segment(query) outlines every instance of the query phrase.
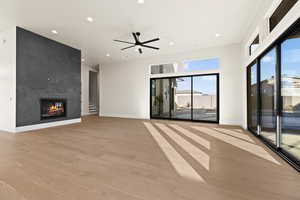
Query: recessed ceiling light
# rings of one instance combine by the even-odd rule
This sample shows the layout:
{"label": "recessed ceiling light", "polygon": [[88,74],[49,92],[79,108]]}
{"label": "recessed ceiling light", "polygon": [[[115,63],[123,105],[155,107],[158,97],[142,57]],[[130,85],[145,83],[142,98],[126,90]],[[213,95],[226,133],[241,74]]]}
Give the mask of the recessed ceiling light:
{"label": "recessed ceiling light", "polygon": [[108,57],[110,57],[110,54],[108,53],[105,55]]}
{"label": "recessed ceiling light", "polygon": [[80,60],[83,62],[85,62],[85,59],[83,58]]}
{"label": "recessed ceiling light", "polygon": [[93,22],[94,21],[92,17],[88,17],[85,19],[89,22]]}
{"label": "recessed ceiling light", "polygon": [[138,5],[139,4],[143,4],[144,2],[144,0],[137,0]]}
{"label": "recessed ceiling light", "polygon": [[171,46],[173,46],[175,43],[171,41],[169,44]]}
{"label": "recessed ceiling light", "polygon": [[222,35],[218,33],[215,34],[216,37],[220,37]]}
{"label": "recessed ceiling light", "polygon": [[55,30],[50,31],[54,34],[58,34],[59,33]]}

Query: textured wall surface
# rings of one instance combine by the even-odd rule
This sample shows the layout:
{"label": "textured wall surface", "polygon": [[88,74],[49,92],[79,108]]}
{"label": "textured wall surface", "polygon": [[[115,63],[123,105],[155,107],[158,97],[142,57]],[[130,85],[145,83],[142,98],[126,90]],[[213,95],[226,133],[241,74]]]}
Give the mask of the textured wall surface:
{"label": "textured wall surface", "polygon": [[[16,98],[16,119],[17,127],[28,125],[32,125],[46,122],[80,118],[81,114],[81,51],[67,46],[18,27],[17,30],[17,71],[16,81],[17,85]],[[53,119],[45,121],[40,119],[40,98],[50,98],[67,99],[67,115],[65,118]]]}

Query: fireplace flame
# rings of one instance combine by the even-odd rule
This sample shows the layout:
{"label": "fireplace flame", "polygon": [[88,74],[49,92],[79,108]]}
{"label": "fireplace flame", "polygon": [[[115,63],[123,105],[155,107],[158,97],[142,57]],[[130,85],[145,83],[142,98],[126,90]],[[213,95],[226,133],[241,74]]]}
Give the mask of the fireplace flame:
{"label": "fireplace flame", "polygon": [[56,105],[53,105],[49,107],[48,112],[51,113],[55,113],[59,111],[61,112],[65,112],[64,111],[63,107],[60,107]]}

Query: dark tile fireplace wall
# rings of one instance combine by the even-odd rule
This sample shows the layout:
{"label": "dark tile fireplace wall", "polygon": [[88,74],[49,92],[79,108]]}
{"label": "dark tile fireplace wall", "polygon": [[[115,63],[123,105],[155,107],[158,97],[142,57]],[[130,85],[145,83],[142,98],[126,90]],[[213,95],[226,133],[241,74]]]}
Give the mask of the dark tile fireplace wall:
{"label": "dark tile fireplace wall", "polygon": [[[33,125],[48,122],[80,118],[81,114],[81,51],[62,44],[18,27],[17,28],[17,55],[16,78],[16,109],[16,123],[17,127],[29,125]],[[44,98],[67,99],[67,113],[66,117],[46,120],[41,120],[40,99],[46,99]]]}

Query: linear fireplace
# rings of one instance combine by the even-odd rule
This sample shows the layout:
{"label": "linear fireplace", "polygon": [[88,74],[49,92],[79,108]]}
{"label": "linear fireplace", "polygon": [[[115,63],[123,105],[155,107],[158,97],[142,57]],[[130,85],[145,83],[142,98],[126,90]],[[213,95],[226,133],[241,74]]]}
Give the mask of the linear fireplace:
{"label": "linear fireplace", "polygon": [[56,118],[66,117],[66,103],[67,103],[65,99],[42,99],[40,100],[41,110],[41,120],[51,119]]}

